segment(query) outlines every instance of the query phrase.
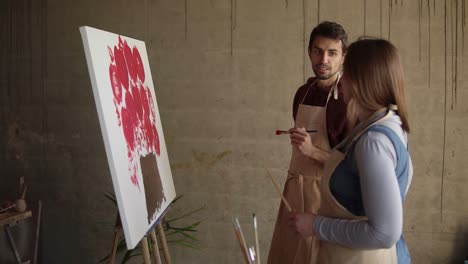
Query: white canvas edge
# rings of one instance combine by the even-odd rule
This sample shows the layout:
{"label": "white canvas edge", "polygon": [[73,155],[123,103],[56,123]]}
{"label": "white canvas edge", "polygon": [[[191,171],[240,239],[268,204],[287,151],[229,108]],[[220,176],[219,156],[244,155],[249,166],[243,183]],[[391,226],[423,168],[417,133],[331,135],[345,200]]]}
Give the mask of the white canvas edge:
{"label": "white canvas edge", "polygon": [[[87,26],[83,26],[79,28],[79,29],[82,36],[83,44],[89,73],[91,81],[94,98],[97,107],[102,108],[102,104],[101,103],[97,85],[97,80],[93,63],[92,64],[91,53],[89,49],[90,44],[88,39],[87,30],[91,28]],[[97,111],[103,139],[110,172],[113,179],[117,179],[117,173],[115,170],[114,160],[112,155],[111,146],[109,138],[105,136],[108,132],[105,125],[105,120],[104,115],[101,111]],[[125,218],[126,212],[123,201],[121,199],[120,195],[115,195],[117,202],[119,212],[123,212],[120,216],[124,233],[129,233],[127,219]],[[127,247],[129,249],[135,248],[139,241],[133,241],[130,236],[125,236]],[[119,185],[117,180],[112,180],[114,190],[118,190],[121,189]]]}

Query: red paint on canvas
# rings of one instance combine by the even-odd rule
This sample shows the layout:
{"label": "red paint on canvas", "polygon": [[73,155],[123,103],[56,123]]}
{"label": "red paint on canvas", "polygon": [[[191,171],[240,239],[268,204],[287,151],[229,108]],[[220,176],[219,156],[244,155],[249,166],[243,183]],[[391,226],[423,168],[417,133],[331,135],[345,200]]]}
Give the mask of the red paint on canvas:
{"label": "red paint on canvas", "polygon": [[150,89],[145,83],[145,71],[139,51],[136,46],[130,47],[127,42],[119,36],[117,45],[108,48],[109,55],[111,59],[109,67],[109,76],[117,118],[118,126],[122,127],[122,132],[126,141],[128,158],[129,164],[130,180],[136,187],[140,188],[137,176],[140,157],[154,152],[158,157],[160,154],[160,145],[159,136],[156,126],[156,118],[155,107]]}

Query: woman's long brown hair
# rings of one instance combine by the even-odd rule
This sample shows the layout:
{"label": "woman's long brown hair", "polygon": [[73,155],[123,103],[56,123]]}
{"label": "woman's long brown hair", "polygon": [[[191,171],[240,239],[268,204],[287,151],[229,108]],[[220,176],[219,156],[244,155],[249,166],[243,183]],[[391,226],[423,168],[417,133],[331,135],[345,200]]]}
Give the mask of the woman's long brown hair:
{"label": "woman's long brown hair", "polygon": [[344,73],[349,81],[350,85],[352,99],[357,106],[368,111],[373,112],[392,104],[398,107],[397,112],[402,122],[402,127],[406,132],[410,132],[404,89],[404,78],[403,71],[398,51],[395,46],[386,40],[380,39],[360,39],[349,46],[345,59],[344,66]]}

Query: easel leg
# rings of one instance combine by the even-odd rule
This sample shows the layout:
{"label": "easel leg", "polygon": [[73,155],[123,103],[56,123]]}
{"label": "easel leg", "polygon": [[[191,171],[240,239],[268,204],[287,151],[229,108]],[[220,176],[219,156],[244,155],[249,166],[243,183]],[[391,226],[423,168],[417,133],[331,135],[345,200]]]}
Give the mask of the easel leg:
{"label": "easel leg", "polygon": [[38,205],[38,213],[36,225],[35,242],[34,247],[33,264],[37,264],[37,260],[39,241],[39,236],[41,221],[42,208],[42,204],[41,200],[39,200]]}
{"label": "easel leg", "polygon": [[152,241],[153,249],[154,259],[156,264],[161,264],[161,259],[159,251],[159,248],[156,235],[154,229],[150,232],[151,239]]}
{"label": "easel leg", "polygon": [[148,244],[147,236],[144,236],[140,243],[142,243],[143,254],[144,258],[144,263],[147,264],[151,264],[149,249]]}
{"label": "easel leg", "polygon": [[162,246],[165,259],[167,264],[171,264],[171,258],[169,252],[165,235],[163,227],[161,221],[158,225],[158,229]]}
{"label": "easel leg", "polygon": [[114,264],[119,240],[121,228],[120,227],[116,227],[114,231],[114,236],[113,241],[111,254],[109,258],[109,264]]}
{"label": "easel leg", "polygon": [[17,249],[14,239],[10,230],[10,227],[7,225],[5,229],[11,246],[15,256],[16,260],[18,264],[21,264],[22,262]]}

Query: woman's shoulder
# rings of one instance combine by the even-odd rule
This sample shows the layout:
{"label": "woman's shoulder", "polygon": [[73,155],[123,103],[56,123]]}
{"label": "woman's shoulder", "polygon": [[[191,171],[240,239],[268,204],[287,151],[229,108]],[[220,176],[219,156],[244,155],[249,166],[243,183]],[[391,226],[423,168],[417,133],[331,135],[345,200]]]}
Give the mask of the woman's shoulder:
{"label": "woman's shoulder", "polygon": [[[392,115],[387,119],[383,121],[378,123],[378,125],[383,127],[385,130],[385,127],[389,134],[390,133],[397,136],[406,147],[408,141],[408,137],[407,133],[403,130],[402,123],[401,119],[400,118],[396,113],[392,111]],[[384,132],[380,132],[381,135]]]}
{"label": "woman's shoulder", "polygon": [[389,158],[393,163],[395,167],[396,165],[397,157],[396,150],[392,142],[389,137],[385,134],[381,132],[376,131],[368,130],[361,136],[355,144],[353,156],[362,161],[366,163],[370,160],[378,158],[385,157]]}
{"label": "woman's shoulder", "polygon": [[361,155],[370,156],[383,155],[390,156],[392,160],[396,161],[396,150],[394,144],[394,136],[397,136],[400,140],[406,147],[407,143],[407,136],[401,126],[401,121],[399,117],[395,114],[386,120],[381,122],[367,130],[358,140],[355,146],[355,150],[356,154]]}
{"label": "woman's shoulder", "polygon": [[366,149],[370,150],[374,152],[380,149],[386,148],[388,146],[392,145],[392,143],[389,137],[384,133],[383,132],[370,129],[363,133],[358,140],[357,139],[356,146],[357,148]]}

